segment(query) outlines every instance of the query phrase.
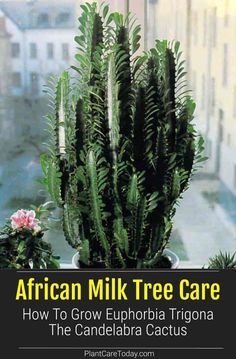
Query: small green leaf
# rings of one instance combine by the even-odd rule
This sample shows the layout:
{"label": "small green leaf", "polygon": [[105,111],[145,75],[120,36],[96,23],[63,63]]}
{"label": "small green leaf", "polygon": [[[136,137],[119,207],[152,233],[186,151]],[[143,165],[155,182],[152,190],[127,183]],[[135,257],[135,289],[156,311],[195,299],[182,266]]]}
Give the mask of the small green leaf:
{"label": "small green leaf", "polygon": [[174,49],[175,49],[175,53],[177,54],[179,50],[180,46],[180,42],[178,41],[176,41]]}
{"label": "small green leaf", "polygon": [[204,161],[208,160],[208,157],[201,157],[198,161],[197,159],[197,163],[206,162]]}
{"label": "small green leaf", "polygon": [[48,174],[47,173],[48,163],[48,155],[46,154],[41,154],[40,157],[40,164],[44,175]]}
{"label": "small green leaf", "polygon": [[81,245],[80,249],[79,250],[79,257],[80,261],[84,263],[86,265],[90,264],[89,263],[90,252],[89,247],[89,242],[88,240],[84,240]]}
{"label": "small green leaf", "polygon": [[90,65],[89,61],[88,60],[84,55],[80,54],[76,54],[75,57],[77,61],[78,61],[83,65],[87,67],[91,66]]}
{"label": "small green leaf", "polygon": [[105,5],[103,9],[103,18],[105,19],[109,10],[109,5]]}
{"label": "small green leaf", "polygon": [[21,240],[19,243],[17,250],[18,250],[18,254],[21,255],[22,255],[26,248],[26,245],[25,240]]}
{"label": "small green leaf", "polygon": [[86,5],[82,4],[81,6],[80,4],[81,9],[87,14],[89,11],[89,9],[86,2]]}
{"label": "small green leaf", "polygon": [[108,18],[106,23],[107,27],[113,20],[113,13],[111,13]]}
{"label": "small green leaf", "polygon": [[60,267],[60,265],[57,259],[51,256],[50,258],[46,259],[46,267],[49,269],[59,269]]}

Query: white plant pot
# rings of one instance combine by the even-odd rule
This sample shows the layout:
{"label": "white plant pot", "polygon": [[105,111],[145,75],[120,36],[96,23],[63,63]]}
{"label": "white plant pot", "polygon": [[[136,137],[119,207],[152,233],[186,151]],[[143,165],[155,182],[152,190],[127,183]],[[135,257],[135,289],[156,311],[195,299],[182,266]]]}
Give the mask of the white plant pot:
{"label": "white plant pot", "polygon": [[79,268],[79,259],[80,257],[79,252],[77,252],[73,255],[72,260],[72,264],[73,268]]}
{"label": "white plant pot", "polygon": [[171,261],[172,265],[171,264],[171,269],[177,269],[179,266],[179,258],[175,253],[168,249],[164,249],[163,254],[164,255]]}
{"label": "white plant pot", "polygon": [[[163,254],[170,260],[172,264],[171,269],[177,269],[179,266],[179,258],[175,253],[168,249],[164,249]],[[79,268],[79,252],[77,252],[73,255],[72,260],[72,264],[73,268]]]}

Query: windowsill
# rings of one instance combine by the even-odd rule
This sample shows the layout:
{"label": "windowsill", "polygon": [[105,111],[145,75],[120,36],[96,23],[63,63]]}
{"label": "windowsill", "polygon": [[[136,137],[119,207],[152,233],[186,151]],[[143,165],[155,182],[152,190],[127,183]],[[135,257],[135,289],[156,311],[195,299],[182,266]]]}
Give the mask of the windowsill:
{"label": "windowsill", "polygon": [[72,262],[71,264],[69,263],[60,263],[60,269],[75,269],[73,265],[72,266]]}
{"label": "windowsill", "polygon": [[[181,261],[178,269],[202,269],[202,266],[200,265],[192,264],[192,263],[187,261],[183,261],[182,263]],[[60,263],[60,269],[78,269],[74,267],[72,263]]]}

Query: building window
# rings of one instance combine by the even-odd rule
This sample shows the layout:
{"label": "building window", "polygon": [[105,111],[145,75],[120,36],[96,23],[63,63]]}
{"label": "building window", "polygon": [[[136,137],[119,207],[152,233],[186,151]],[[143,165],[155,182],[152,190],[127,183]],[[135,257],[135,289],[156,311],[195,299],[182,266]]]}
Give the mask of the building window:
{"label": "building window", "polygon": [[213,9],[212,29],[212,46],[215,47],[216,47],[217,41],[217,9],[215,6]]}
{"label": "building window", "polygon": [[42,13],[38,15],[37,24],[38,26],[43,27],[49,26],[49,15],[46,13]]}
{"label": "building window", "polygon": [[193,72],[192,70],[191,79],[191,85],[192,89],[195,93],[196,95],[197,89],[197,75],[195,69]]}
{"label": "building window", "polygon": [[193,19],[194,19],[193,22],[194,26],[193,27],[193,40],[195,45],[197,45],[198,41],[198,13],[196,12],[194,12]]}
{"label": "building window", "polygon": [[32,59],[36,59],[37,57],[37,47],[35,43],[30,43],[30,58]]}
{"label": "building window", "polygon": [[206,94],[205,87],[206,84],[204,83],[206,82],[205,80],[205,76],[203,73],[202,78],[202,86],[201,97],[202,95],[201,102],[201,109],[204,110],[205,108],[205,92]]}
{"label": "building window", "polygon": [[14,58],[19,58],[20,54],[20,44],[18,43],[12,43],[11,46],[11,57]]}
{"label": "building window", "polygon": [[212,142],[208,137],[206,140],[206,153],[208,157],[211,157],[212,153]]}
{"label": "building window", "polygon": [[228,44],[225,43],[223,49],[223,86],[227,86],[228,80]]}
{"label": "building window", "polygon": [[215,106],[215,79],[213,76],[211,79],[211,114],[214,114]]}
{"label": "building window", "polygon": [[233,104],[233,117],[236,118],[236,84],[234,87],[234,92],[233,97],[234,95]]}
{"label": "building window", "polygon": [[53,59],[54,57],[54,44],[52,43],[48,43],[47,46],[47,55],[48,59]]}
{"label": "building window", "polygon": [[234,165],[234,187],[236,190],[236,165]]}
{"label": "building window", "polygon": [[29,22],[32,28],[33,27],[35,28],[37,25],[37,20],[38,22],[37,18],[38,20],[37,11],[34,9],[33,9],[29,11]]}
{"label": "building window", "polygon": [[179,22],[178,24],[179,17],[178,10],[176,10],[175,13],[175,35],[177,39],[179,36],[178,29],[179,31]]}
{"label": "building window", "polygon": [[225,10],[224,21],[224,25],[226,28],[229,24],[229,0],[225,0]]}
{"label": "building window", "polygon": [[59,14],[56,18],[56,25],[60,25],[63,24],[68,23],[68,22],[70,19],[70,13],[66,12],[63,12]]}
{"label": "building window", "polygon": [[38,73],[34,72],[31,72],[30,75],[30,88],[31,92],[33,95],[37,95],[39,92],[39,77]]}
{"label": "building window", "polygon": [[69,45],[67,43],[63,43],[62,46],[62,59],[66,61],[69,59]]}
{"label": "building window", "polygon": [[207,11],[208,10],[204,9],[203,22],[203,45],[205,48],[207,41]]}
{"label": "building window", "polygon": [[12,75],[12,86],[15,88],[21,88],[21,73],[17,72],[13,72]]}

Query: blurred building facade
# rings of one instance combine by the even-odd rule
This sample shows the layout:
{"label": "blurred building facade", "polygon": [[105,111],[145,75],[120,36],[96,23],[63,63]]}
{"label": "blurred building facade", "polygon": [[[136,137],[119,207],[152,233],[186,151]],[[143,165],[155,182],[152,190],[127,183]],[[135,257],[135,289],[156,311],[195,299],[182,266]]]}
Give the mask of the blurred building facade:
{"label": "blurred building facade", "polygon": [[[73,40],[78,30],[77,18],[80,14],[80,6],[83,0],[26,0],[6,1],[0,1],[0,16],[4,25],[6,34],[10,37],[7,54],[4,48],[3,40],[1,40],[1,61],[6,62],[2,65],[4,77],[1,76],[2,86],[6,88],[10,81],[10,94],[14,96],[39,97],[42,93],[43,86],[47,83],[48,78],[52,75],[57,75],[64,69],[69,67],[74,61],[74,55],[76,51],[76,45]],[[134,12],[143,28],[144,26],[144,0],[109,0],[110,11],[120,11],[123,13]],[[104,1],[97,0],[100,6]]]}
{"label": "blurred building facade", "polygon": [[236,32],[236,0],[168,0],[168,7],[166,0],[149,0],[147,15],[149,19],[148,26],[148,46],[153,46],[155,38],[175,39],[181,42],[188,73],[188,80],[197,104],[196,113],[196,122],[198,128],[205,138],[206,153],[210,158],[204,166],[205,171],[220,179],[219,188],[219,201],[221,206],[230,216],[234,223],[236,223],[235,203],[236,199],[236,64],[235,60],[236,46],[235,38]]}
{"label": "blurred building facade", "polygon": [[36,97],[42,94],[42,88],[52,74],[57,74],[70,65],[73,61],[75,49],[73,39],[76,32],[76,13],[76,0],[63,1],[59,0],[55,1],[41,1],[33,0],[31,1],[0,1],[0,17],[4,19],[6,31],[10,36],[10,49],[4,58],[6,62],[10,64],[10,91],[13,96],[24,96]]}
{"label": "blurred building facade", "polygon": [[9,121],[7,121],[7,112],[5,104],[9,95],[10,85],[9,77],[10,73],[10,65],[9,61],[10,47],[10,43],[11,39],[10,35],[7,31],[6,26],[6,21],[5,17],[0,15],[0,141],[3,138],[5,133],[9,133],[12,134],[12,130],[11,130]]}
{"label": "blurred building facade", "polygon": [[1,48],[0,55],[0,96],[5,96],[8,94],[9,90],[9,72],[10,68],[8,58],[9,60],[10,48],[10,35],[7,31],[6,26],[6,19],[4,16],[0,16],[0,50]]}

